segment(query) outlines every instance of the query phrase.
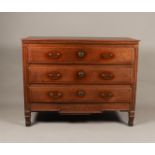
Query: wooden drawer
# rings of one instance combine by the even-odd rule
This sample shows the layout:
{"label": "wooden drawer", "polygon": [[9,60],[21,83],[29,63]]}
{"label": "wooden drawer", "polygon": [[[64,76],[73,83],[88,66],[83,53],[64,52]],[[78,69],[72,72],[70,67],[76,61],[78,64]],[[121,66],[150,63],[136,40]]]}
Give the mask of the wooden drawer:
{"label": "wooden drawer", "polygon": [[118,66],[108,65],[102,65],[104,66],[98,65],[93,65],[95,66],[87,65],[71,65],[73,66],[65,65],[31,65],[29,68],[29,79],[30,83],[78,83],[90,83],[113,84],[117,83],[122,84],[127,84],[132,83],[133,79],[133,69],[129,66],[122,66],[116,65]]}
{"label": "wooden drawer", "polygon": [[28,47],[28,59],[29,63],[46,63],[65,64],[63,63],[72,64],[83,64],[81,63],[88,64],[133,64],[134,56],[134,48],[128,47],[115,46],[89,45],[82,46],[74,45],[49,45],[45,44],[39,45],[40,44],[34,45],[33,44]]}
{"label": "wooden drawer", "polygon": [[89,102],[130,102],[132,98],[132,90],[130,86],[126,85],[86,85],[88,86],[82,85],[54,85],[54,84],[50,86],[41,85],[43,86],[37,85],[35,86],[31,86],[29,89],[30,98],[30,102],[64,102],[71,102],[69,103],[76,102],[82,102],[80,103]]}

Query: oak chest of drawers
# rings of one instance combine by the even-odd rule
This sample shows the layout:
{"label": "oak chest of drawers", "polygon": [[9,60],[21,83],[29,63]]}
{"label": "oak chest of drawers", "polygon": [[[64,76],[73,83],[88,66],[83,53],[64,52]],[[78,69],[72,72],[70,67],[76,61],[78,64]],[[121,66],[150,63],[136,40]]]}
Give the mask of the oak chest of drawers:
{"label": "oak chest of drawers", "polygon": [[29,37],[22,40],[23,54],[24,91],[25,105],[25,118],[26,126],[31,126],[31,112],[36,111],[56,111],[62,114],[84,114],[101,113],[105,111],[124,111],[128,112],[129,119],[128,124],[132,126],[134,118],[135,110],[136,87],[137,71],[138,47],[139,40],[128,38],[45,38]]}

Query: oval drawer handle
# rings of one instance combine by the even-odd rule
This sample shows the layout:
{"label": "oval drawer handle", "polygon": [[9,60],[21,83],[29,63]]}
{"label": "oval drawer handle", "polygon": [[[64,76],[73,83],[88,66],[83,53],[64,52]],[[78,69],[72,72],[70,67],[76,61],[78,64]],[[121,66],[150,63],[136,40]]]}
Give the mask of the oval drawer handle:
{"label": "oval drawer handle", "polygon": [[86,56],[86,52],[82,50],[81,50],[77,52],[77,56],[80,58],[84,58]]}
{"label": "oval drawer handle", "polygon": [[84,90],[78,90],[76,93],[78,97],[84,97],[86,93],[85,92]]}
{"label": "oval drawer handle", "polygon": [[61,74],[58,72],[50,72],[52,73],[48,73],[48,77],[54,80],[56,80],[60,78],[61,78]]}
{"label": "oval drawer handle", "polygon": [[102,53],[101,56],[102,59],[112,59],[114,56],[114,54],[110,52],[104,52],[106,53]]}
{"label": "oval drawer handle", "polygon": [[105,99],[109,99],[113,97],[115,95],[111,92],[109,91],[105,91],[100,93],[100,97],[104,98]]}
{"label": "oval drawer handle", "polygon": [[54,98],[52,99],[57,99],[62,97],[63,95],[63,93],[61,92],[56,91],[52,91],[50,92],[49,93],[49,97]]}
{"label": "oval drawer handle", "polygon": [[103,78],[105,80],[112,80],[114,78],[114,74],[108,71],[103,71],[105,72],[102,72],[100,76],[102,77],[100,78]]}
{"label": "oval drawer handle", "polygon": [[49,52],[48,55],[49,58],[59,58],[61,55],[61,53],[59,52]]}
{"label": "oval drawer handle", "polygon": [[77,77],[80,78],[84,78],[86,75],[87,74],[83,71],[78,71],[77,73]]}

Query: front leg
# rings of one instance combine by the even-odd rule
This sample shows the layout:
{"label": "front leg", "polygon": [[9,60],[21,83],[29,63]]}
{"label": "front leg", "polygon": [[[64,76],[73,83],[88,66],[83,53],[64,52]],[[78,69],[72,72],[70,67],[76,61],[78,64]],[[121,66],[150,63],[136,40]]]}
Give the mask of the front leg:
{"label": "front leg", "polygon": [[27,127],[31,125],[31,111],[25,111],[25,124]]}
{"label": "front leg", "polygon": [[129,126],[133,126],[134,124],[135,111],[128,111],[128,124]]}

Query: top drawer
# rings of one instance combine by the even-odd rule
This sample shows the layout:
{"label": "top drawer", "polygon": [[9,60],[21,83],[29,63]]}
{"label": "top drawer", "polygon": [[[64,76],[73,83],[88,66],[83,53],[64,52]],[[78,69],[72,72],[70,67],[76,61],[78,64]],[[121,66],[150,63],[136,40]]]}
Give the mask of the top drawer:
{"label": "top drawer", "polygon": [[130,47],[111,46],[91,45],[79,46],[81,45],[55,45],[39,44],[35,44],[33,45],[29,45],[28,50],[28,59],[29,63],[44,63],[63,64],[132,64],[134,60],[134,48]]}

